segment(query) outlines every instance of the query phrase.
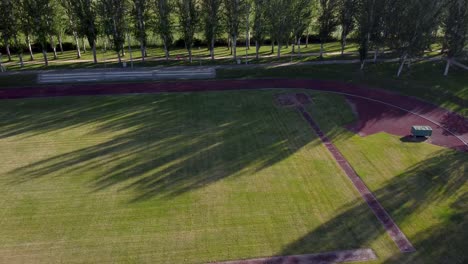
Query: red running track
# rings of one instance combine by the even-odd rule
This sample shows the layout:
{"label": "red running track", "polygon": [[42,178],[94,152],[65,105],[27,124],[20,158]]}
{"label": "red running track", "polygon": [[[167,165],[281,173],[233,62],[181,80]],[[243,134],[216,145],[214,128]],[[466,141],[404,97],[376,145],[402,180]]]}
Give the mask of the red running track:
{"label": "red running track", "polygon": [[[166,82],[144,83],[98,84],[48,86],[30,87],[6,89],[0,89],[0,99],[12,99],[61,96],[101,95],[118,94],[147,93],[213,91],[270,88],[299,88],[338,93],[342,93],[355,99],[364,102],[367,108],[361,111],[361,120],[374,120],[375,116],[367,117],[363,113],[373,113],[378,114],[381,121],[392,121],[388,123],[381,123],[381,131],[388,129],[392,134],[391,127],[398,123],[405,126],[404,130],[398,130],[396,134],[401,135],[410,129],[408,121],[415,125],[425,122],[429,124],[439,132],[435,133],[432,143],[460,150],[468,151],[468,119],[418,99],[397,94],[379,89],[373,89],[362,86],[333,81],[324,81],[300,79],[261,79],[257,80],[230,80]],[[406,113],[406,117],[411,116],[412,120],[406,118],[404,122],[394,118],[395,114],[390,118],[384,115],[388,109],[391,109]],[[363,135],[373,129],[357,124],[362,127]]]}
{"label": "red running track", "polygon": [[386,231],[393,241],[394,241],[401,252],[414,252],[415,249],[411,243],[383,207],[354,170],[346,159],[328,137],[326,137],[317,124],[303,106],[297,106],[297,110],[301,113],[304,118],[310,125],[337,162],[352,182],[355,187],[359,192],[377,218],[383,225]]}

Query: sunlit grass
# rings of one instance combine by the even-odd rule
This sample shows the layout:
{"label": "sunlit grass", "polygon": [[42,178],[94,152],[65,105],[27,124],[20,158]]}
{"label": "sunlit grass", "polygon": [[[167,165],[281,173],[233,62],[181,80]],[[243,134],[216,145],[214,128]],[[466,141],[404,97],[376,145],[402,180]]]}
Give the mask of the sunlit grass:
{"label": "sunlit grass", "polygon": [[[345,209],[349,201],[360,201],[354,189],[306,124],[295,111],[275,107],[272,97],[277,91],[108,97],[85,97],[4,101],[0,107],[0,154],[3,160],[0,169],[0,222],[0,262],[110,262],[193,263],[273,255],[280,254],[298,239],[332,219]],[[318,243],[307,249],[311,252],[356,248],[367,244],[349,218],[349,230],[334,235],[319,231],[313,239]],[[368,210],[362,213],[373,232],[378,232],[379,225]]]}

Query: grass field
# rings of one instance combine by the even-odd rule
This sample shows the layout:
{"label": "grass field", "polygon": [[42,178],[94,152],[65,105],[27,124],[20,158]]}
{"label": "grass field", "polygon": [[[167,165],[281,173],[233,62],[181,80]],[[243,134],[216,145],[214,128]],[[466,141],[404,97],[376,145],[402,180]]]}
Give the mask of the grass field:
{"label": "grass field", "polygon": [[[19,59],[16,55],[12,57],[12,62],[7,65],[8,70],[62,69],[87,68],[122,67],[116,63],[117,55],[114,51],[110,50],[105,51],[101,49],[97,51],[97,57],[99,64],[96,65],[92,63],[93,57],[92,51],[88,49],[87,52],[82,52],[82,58],[77,60],[77,53],[74,49],[63,53],[58,52],[58,60],[53,60],[53,53],[49,52],[47,54],[50,61],[49,67],[44,68],[44,61],[42,53],[34,53],[35,61],[29,62],[29,54],[24,54],[26,64],[22,69],[19,64]],[[136,67],[188,65],[199,65],[201,60],[201,65],[235,64],[229,49],[226,47],[216,47],[215,50],[216,61],[211,61],[209,52],[207,47],[193,47],[193,63],[188,62],[188,53],[186,49],[182,48],[175,48],[170,51],[171,61],[166,62],[164,50],[160,47],[148,47],[146,62],[135,62]],[[259,54],[262,59],[256,60],[253,58],[248,59],[250,63],[287,62],[291,60],[292,46],[287,47],[283,47],[281,53],[284,58],[276,59],[277,46],[275,52],[271,55],[271,46],[265,45],[260,47]],[[330,54],[325,54],[325,59],[335,58],[335,59],[358,58],[357,54],[340,57],[341,47],[340,42],[331,42],[324,45],[325,52],[329,52]],[[237,56],[244,62],[246,51],[249,56],[254,56],[256,51],[254,46],[247,50],[242,46],[237,46]],[[307,46],[301,44],[301,53],[320,53],[320,44],[312,43]],[[132,58],[137,61],[141,60],[141,52],[139,47],[133,47],[132,52]],[[346,47],[345,52],[357,52],[357,44],[351,43]],[[294,61],[303,61],[318,60],[317,56],[309,57],[293,58]],[[122,59],[124,61],[130,61],[130,56],[128,46],[125,50],[126,54]],[[7,63],[8,58],[3,54],[2,62]],[[296,47],[296,54],[298,52]]]}
{"label": "grass field", "polygon": [[426,144],[403,143],[397,137],[379,134],[364,139],[343,130],[340,125],[352,122],[354,117],[342,97],[316,93],[311,93],[315,103],[309,110],[332,138],[417,248],[417,253],[402,256],[382,227],[318,139],[296,111],[276,107],[272,102],[277,91],[259,91],[60,98],[2,101],[0,108],[0,221],[0,262],[52,262],[198,263],[273,255],[296,254],[369,247],[377,252],[380,263],[462,263],[466,261],[467,215],[466,153],[458,153]]}

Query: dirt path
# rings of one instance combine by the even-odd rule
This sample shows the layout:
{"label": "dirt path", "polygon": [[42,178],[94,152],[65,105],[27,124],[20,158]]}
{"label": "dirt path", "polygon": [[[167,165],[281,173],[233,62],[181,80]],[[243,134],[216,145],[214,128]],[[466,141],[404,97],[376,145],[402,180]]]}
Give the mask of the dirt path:
{"label": "dirt path", "polygon": [[[427,122],[442,133],[437,133],[434,141],[440,145],[468,152],[468,119],[424,101],[379,89],[374,89],[363,86],[334,81],[324,81],[300,79],[259,79],[257,80],[225,80],[203,81],[188,81],[141,83],[99,84],[77,85],[68,85],[46,86],[0,89],[0,99],[12,99],[46,97],[65,96],[100,95],[121,94],[179,92],[220,91],[231,90],[243,90],[269,88],[298,88],[337,93],[364,101],[375,106],[367,109],[367,113],[373,111],[383,113],[389,109],[395,109],[403,112],[410,116],[417,117]],[[385,115],[381,114],[379,118],[385,121]],[[400,120],[393,119],[393,125]],[[409,132],[410,127],[406,128]]]}

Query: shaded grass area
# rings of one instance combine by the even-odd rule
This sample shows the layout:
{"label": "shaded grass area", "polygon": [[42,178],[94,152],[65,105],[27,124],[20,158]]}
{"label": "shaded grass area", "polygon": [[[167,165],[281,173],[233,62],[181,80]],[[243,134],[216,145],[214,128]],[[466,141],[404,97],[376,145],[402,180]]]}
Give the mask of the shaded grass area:
{"label": "shaded grass area", "polygon": [[[42,53],[35,54],[35,61],[29,62],[29,56],[25,56],[25,65],[22,69],[19,64],[19,59],[16,55],[12,57],[12,61],[7,66],[8,71],[23,70],[60,69],[89,68],[122,67],[115,62],[117,59],[117,54],[111,50],[98,50],[97,53],[98,64],[96,65],[88,61],[93,59],[92,51],[88,51],[82,53],[81,59],[77,59],[76,51],[65,51],[62,55],[59,51],[57,60],[53,60],[53,53],[48,52],[48,57],[50,61],[49,67],[45,67]],[[233,58],[230,51],[227,47],[215,47],[215,56],[220,59],[213,61],[209,60],[210,56],[209,51],[206,47],[193,47],[193,63],[188,62],[188,54],[186,49],[175,49],[170,51],[171,60],[166,62],[164,51],[161,47],[149,47],[147,50],[146,62],[140,62],[141,58],[141,53],[139,49],[132,49],[132,58],[137,61],[135,67],[148,67],[155,66],[198,65],[202,59],[202,65],[236,64]],[[289,61],[292,50],[292,46],[282,48],[281,53],[286,58],[276,59],[277,46],[272,54],[270,45],[260,47],[259,56],[269,56],[259,60],[249,59],[249,63],[259,63],[279,61]],[[243,61],[246,55],[251,56],[256,55],[255,47],[246,50],[246,47],[237,46],[237,57]],[[316,53],[320,52],[320,44],[312,43],[307,46],[301,44],[301,53]],[[341,52],[341,47],[339,42],[332,42],[324,44],[325,52],[334,53]],[[357,45],[354,43],[349,43],[344,52],[357,52]],[[126,55],[121,59],[126,62],[130,62],[130,54],[127,47]],[[301,61],[308,60],[311,58],[298,58],[294,61]],[[2,59],[3,63],[7,63],[7,57],[3,55]],[[333,54],[327,57],[338,57],[337,54]],[[296,46],[295,55],[299,53]],[[357,58],[356,54],[352,57]]]}
{"label": "shaded grass area", "polygon": [[427,144],[406,143],[393,136],[378,134],[363,139],[341,128],[356,119],[343,97],[307,91],[314,99],[309,111],[336,144],[416,247],[417,253],[402,255],[307,124],[294,109],[276,108],[272,102],[274,94],[287,91],[264,91],[56,98],[3,101],[0,107],[0,154],[3,159],[0,168],[0,262],[53,262],[73,259],[78,262],[110,262],[193,263],[276,255],[310,253],[371,246],[380,258],[376,263],[462,263],[466,262],[467,212],[466,153],[460,153]]}
{"label": "shaded grass area", "polygon": [[331,65],[309,66],[270,67],[263,69],[220,69],[217,73],[218,78],[230,79],[233,78],[304,78],[330,80],[337,80],[352,83],[369,85],[369,87],[381,88],[422,99],[463,115],[468,117],[468,74],[463,70],[452,69],[448,77],[443,77],[443,71],[445,64],[441,62],[424,62],[413,64],[410,70],[405,69],[402,76],[398,79],[395,74],[398,68],[398,64],[369,64],[362,72],[357,65]]}
{"label": "shaded grass area", "polygon": [[[315,229],[314,242],[306,250],[316,252],[372,246],[390,254],[395,247],[386,236],[368,240],[367,233],[381,234],[383,229],[368,209],[358,213],[360,221],[364,221],[367,231],[363,233],[353,214],[336,225],[337,233],[322,227],[353,206],[361,204],[356,192],[322,145],[295,111],[275,107],[272,101],[276,91],[248,91],[211,93],[57,98],[2,101],[0,108],[0,223],[0,262],[56,262],[72,260],[78,262],[198,263],[281,254],[297,240]],[[299,253],[300,249],[291,248],[286,252]]]}
{"label": "shaded grass area", "polygon": [[[424,143],[404,143],[397,137],[382,133],[363,138],[346,130],[343,126],[353,121],[353,114],[342,97],[311,93],[315,104],[308,108],[327,135],[331,138],[365,182],[417,249],[416,253],[408,254],[393,253],[389,255],[379,250],[377,252],[383,263],[466,263],[468,259],[466,251],[468,235],[468,185],[466,177],[467,173],[468,155],[464,153],[438,147]],[[325,233],[342,232],[335,225],[352,215],[357,224],[357,228],[366,231],[366,238],[370,240],[382,234],[367,230],[358,213],[366,211],[365,205],[355,205],[320,228]],[[314,231],[289,247],[286,252],[302,249],[307,252],[307,245],[313,243]]]}

